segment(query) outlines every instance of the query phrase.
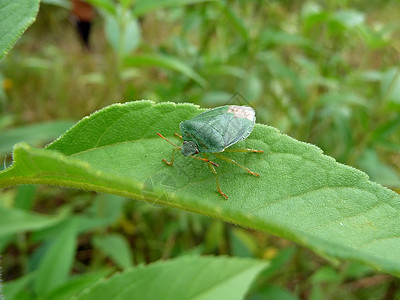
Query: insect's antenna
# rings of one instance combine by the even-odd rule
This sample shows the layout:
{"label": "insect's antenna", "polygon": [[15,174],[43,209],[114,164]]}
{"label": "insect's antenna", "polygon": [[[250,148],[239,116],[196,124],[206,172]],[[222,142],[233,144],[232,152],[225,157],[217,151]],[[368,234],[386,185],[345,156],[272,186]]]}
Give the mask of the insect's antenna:
{"label": "insect's antenna", "polygon": [[157,135],[165,140],[169,143],[177,148],[181,148],[180,147],[176,145],[167,139],[159,133],[157,131]]}

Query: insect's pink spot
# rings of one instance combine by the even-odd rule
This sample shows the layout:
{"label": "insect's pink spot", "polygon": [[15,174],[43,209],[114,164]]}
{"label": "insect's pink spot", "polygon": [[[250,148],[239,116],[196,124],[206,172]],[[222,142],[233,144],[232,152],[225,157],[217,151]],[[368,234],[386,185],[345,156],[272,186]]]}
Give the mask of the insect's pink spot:
{"label": "insect's pink spot", "polygon": [[251,107],[243,106],[230,105],[227,112],[230,113],[232,113],[236,116],[234,117],[249,119],[247,120],[254,121],[255,121],[255,112]]}

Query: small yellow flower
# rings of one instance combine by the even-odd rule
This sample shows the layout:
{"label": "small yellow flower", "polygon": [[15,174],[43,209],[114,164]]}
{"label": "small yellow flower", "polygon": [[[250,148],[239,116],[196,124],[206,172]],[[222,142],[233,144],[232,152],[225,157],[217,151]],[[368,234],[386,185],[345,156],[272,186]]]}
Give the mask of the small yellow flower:
{"label": "small yellow flower", "polygon": [[12,88],[13,84],[13,81],[11,79],[7,78],[6,77],[3,81],[3,88],[4,90],[8,90]]}
{"label": "small yellow flower", "polygon": [[271,259],[275,257],[277,253],[278,252],[276,248],[271,247],[267,247],[269,248],[266,248],[262,255],[264,259]]}

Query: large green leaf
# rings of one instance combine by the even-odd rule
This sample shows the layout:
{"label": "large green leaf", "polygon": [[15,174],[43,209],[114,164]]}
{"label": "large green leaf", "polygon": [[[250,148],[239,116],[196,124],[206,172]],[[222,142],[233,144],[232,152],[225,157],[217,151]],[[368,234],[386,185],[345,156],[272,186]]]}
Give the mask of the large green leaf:
{"label": "large green leaf", "polygon": [[148,266],[139,266],[121,274],[116,275],[107,280],[98,281],[98,284],[88,289],[79,299],[94,299],[98,300],[105,299],[149,299],[154,300],[161,299],[165,300],[170,299],[243,299],[250,285],[254,279],[268,264],[259,260],[222,257],[193,257],[184,257],[164,262],[160,262],[154,263]]}
{"label": "large green leaf", "polygon": [[34,22],[39,9],[39,0],[2,0],[0,3],[0,59],[9,51],[17,40],[28,27]]}
{"label": "large green leaf", "polygon": [[179,131],[179,123],[203,111],[192,104],[154,103],[146,101],[112,105],[84,119],[65,134],[45,149],[36,149],[22,143],[14,148],[14,164],[0,174],[0,187],[29,183],[38,183],[67,186],[117,194],[196,212],[287,238],[306,246],[323,255],[338,259],[350,259],[368,264],[380,270],[400,275],[400,197],[396,193],[368,180],[367,175],[353,168],[337,163],[333,158],[323,155],[320,149],[312,145],[297,141],[271,127],[257,124],[251,136],[233,147],[248,147],[265,150],[264,154],[226,154],[262,176],[254,177],[233,165],[218,161],[221,187],[230,199],[226,201],[216,191],[215,180],[205,163],[177,154],[174,165],[170,167],[161,162],[162,158],[170,158],[172,146],[157,136],[158,131],[177,143],[181,142],[172,134]]}

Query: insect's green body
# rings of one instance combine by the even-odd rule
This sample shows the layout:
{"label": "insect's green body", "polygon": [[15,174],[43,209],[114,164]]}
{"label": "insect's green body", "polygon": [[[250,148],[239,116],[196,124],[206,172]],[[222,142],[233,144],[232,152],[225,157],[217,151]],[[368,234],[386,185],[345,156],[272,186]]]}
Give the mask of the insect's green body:
{"label": "insect's green body", "polygon": [[[253,175],[258,176],[260,175],[251,171],[246,167],[227,157],[220,155],[219,152],[244,152],[263,153],[263,150],[245,149],[225,149],[230,146],[248,137],[254,128],[255,122],[255,112],[251,107],[243,106],[228,105],[215,108],[202,113],[189,120],[184,121],[180,123],[180,127],[182,136],[176,133],[174,134],[183,139],[183,144],[181,148],[167,139],[159,133],[156,134],[175,147],[172,152],[172,157],[170,162],[164,159],[162,160],[172,167],[174,160],[174,154],[176,150],[181,150],[181,154],[206,162],[209,166],[215,177],[218,192],[227,199],[228,197],[221,189],[219,183],[217,173],[214,167],[218,167],[218,165],[208,159],[207,153],[212,153],[217,157],[225,161],[236,165]],[[194,154],[203,153],[204,159],[193,155]]]}
{"label": "insect's green body", "polygon": [[211,153],[222,152],[228,147],[248,137],[254,128],[255,120],[255,114],[253,109],[249,107],[231,105],[227,106],[218,107],[200,114],[189,120],[184,121],[180,123],[180,127],[184,143],[181,150],[182,154],[187,156],[199,153]]}

